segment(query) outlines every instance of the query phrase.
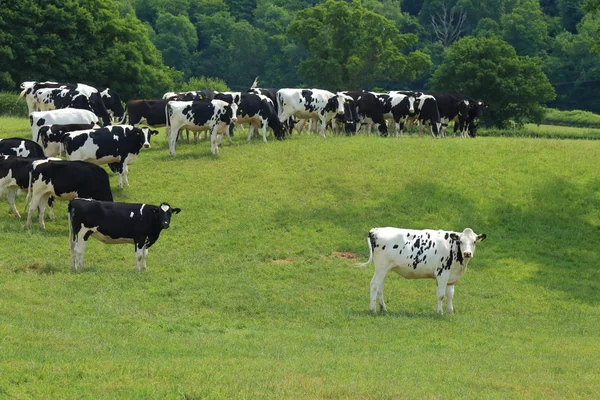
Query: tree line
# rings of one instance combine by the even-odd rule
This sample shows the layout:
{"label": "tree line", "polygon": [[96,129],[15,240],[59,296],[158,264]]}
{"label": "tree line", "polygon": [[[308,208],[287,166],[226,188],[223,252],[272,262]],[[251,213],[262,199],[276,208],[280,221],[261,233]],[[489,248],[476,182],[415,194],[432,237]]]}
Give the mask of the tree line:
{"label": "tree line", "polygon": [[600,112],[600,102],[593,101],[600,86],[600,60],[598,41],[600,0],[373,0],[353,1],[331,0],[143,0],[0,0],[0,89],[15,91],[22,80],[76,81],[113,88],[126,99],[158,97],[167,91],[189,88],[201,82],[237,90],[246,89],[258,75],[261,87],[318,87],[331,90],[357,90],[404,89],[458,92],[486,100],[490,104],[487,123],[502,127],[510,120],[519,123],[541,118],[542,104],[562,109],[580,109]]}

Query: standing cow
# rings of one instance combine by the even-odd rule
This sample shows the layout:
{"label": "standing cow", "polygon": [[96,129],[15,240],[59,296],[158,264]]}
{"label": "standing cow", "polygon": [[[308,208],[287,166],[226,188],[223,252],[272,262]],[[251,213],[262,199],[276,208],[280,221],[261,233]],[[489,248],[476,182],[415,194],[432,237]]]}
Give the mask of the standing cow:
{"label": "standing cow", "polygon": [[370,286],[370,310],[375,314],[377,299],[382,311],[386,311],[383,294],[384,281],[388,272],[393,271],[408,279],[434,278],[437,282],[437,312],[442,313],[442,303],[445,296],[447,297],[447,309],[449,313],[453,313],[453,306],[454,286],[467,270],[467,266],[475,251],[476,242],[486,239],[486,234],[477,235],[468,227],[462,233],[450,231],[436,230],[416,230],[386,227],[370,229],[367,239],[370,254],[368,262],[358,265],[364,267],[369,266],[373,261],[375,270]]}
{"label": "standing cow", "polygon": [[292,116],[305,119],[318,118],[320,122],[320,130],[322,137],[326,137],[325,130],[328,122],[336,115],[344,115],[344,108],[345,102],[349,99],[342,93],[333,93],[326,90],[318,89],[293,89],[287,88],[278,90],[277,96],[279,117],[280,122],[284,123]]}
{"label": "standing cow", "polygon": [[179,213],[181,209],[172,207],[167,203],[162,203],[158,206],[146,204],[115,203],[81,198],[70,200],[68,210],[70,251],[71,257],[71,270],[76,272],[78,265],[82,271],[84,267],[83,257],[87,241],[90,235],[106,244],[134,244],[136,256],[136,273],[146,269],[146,260],[149,248],[157,241],[162,230],[169,228],[171,216]]}
{"label": "standing cow", "polygon": [[29,117],[32,131],[32,140],[38,143],[40,143],[39,133],[43,126],[60,124],[61,125],[69,125],[76,124],[91,125],[91,127],[97,126],[99,119],[93,112],[87,110],[73,109],[70,108],[66,109],[47,111],[32,112]]}
{"label": "standing cow", "polygon": [[218,153],[217,135],[220,135],[228,129],[230,124],[234,123],[237,119],[237,107],[236,103],[228,103],[223,100],[213,100],[181,101],[171,101],[167,103],[166,110],[166,120],[167,124],[166,133],[169,140],[170,155],[175,155],[176,140],[181,129],[188,129],[194,132],[204,131],[207,130],[211,132],[211,150],[212,154]]}

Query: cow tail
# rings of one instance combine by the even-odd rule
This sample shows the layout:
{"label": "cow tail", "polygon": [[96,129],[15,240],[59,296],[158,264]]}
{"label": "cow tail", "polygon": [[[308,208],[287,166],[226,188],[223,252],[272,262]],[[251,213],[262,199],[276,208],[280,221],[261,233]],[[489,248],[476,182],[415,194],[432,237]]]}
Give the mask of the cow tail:
{"label": "cow tail", "polygon": [[368,267],[371,263],[373,259],[373,249],[375,245],[375,237],[371,230],[367,237],[367,242],[369,249],[369,258],[367,262],[365,263],[357,264],[356,267]]}
{"label": "cow tail", "polygon": [[165,128],[165,132],[168,139],[170,136],[170,124],[169,107],[169,103],[168,100],[165,106],[165,119],[166,123]]}
{"label": "cow tail", "polygon": [[127,120],[129,119],[128,110],[128,106],[126,105],[123,115],[123,117],[118,122],[118,124],[127,124]]}
{"label": "cow tail", "polygon": [[26,211],[27,209],[32,196],[32,186],[33,168],[34,170],[33,162],[29,170],[29,176],[28,191],[25,202]]}
{"label": "cow tail", "polygon": [[69,245],[72,251],[75,239],[73,235],[72,217],[73,209],[71,202],[69,202],[68,207],[68,211],[67,215],[68,219],[69,239]]}
{"label": "cow tail", "polygon": [[17,97],[17,102],[19,97],[20,98],[23,98],[25,96],[25,92],[29,89],[25,88],[27,89],[22,90],[19,95],[18,99]]}

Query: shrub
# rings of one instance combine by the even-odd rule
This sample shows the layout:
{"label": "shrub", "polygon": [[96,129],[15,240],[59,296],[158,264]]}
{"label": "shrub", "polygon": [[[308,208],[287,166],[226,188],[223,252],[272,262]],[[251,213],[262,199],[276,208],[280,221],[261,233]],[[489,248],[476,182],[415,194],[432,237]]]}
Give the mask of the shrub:
{"label": "shrub", "polygon": [[18,97],[18,93],[10,92],[0,92],[0,115],[6,115],[22,117],[28,117],[28,111],[27,106],[25,100]]}
{"label": "shrub", "polygon": [[593,127],[600,128],[600,115],[588,111],[578,110],[564,111],[553,109],[547,109],[542,121],[543,124],[584,127]]}

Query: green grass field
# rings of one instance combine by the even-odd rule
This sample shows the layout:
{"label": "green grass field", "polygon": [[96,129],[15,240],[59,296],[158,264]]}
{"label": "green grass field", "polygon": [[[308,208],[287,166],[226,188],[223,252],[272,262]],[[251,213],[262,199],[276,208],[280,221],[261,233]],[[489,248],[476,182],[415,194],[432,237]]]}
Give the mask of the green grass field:
{"label": "green grass field", "polygon": [[[598,167],[599,141],[482,137],[472,140],[410,136],[401,138],[296,136],[284,141],[245,143],[245,134],[238,130],[233,145],[225,144],[217,157],[210,156],[209,143],[179,144],[176,158],[169,156],[163,131],[130,167],[129,188],[116,189],[118,177],[109,172],[116,201],[155,203],[165,201],[183,209],[149,252],[147,272],[136,275],[133,245],[105,245],[91,238],[85,253],[86,271],[70,273],[65,202],[56,204],[57,221],[47,221],[45,232],[36,224],[29,230],[11,215],[5,198],[0,205],[0,399],[321,399],[600,398],[600,173]],[[435,315],[435,280],[406,280],[391,273],[384,289],[388,314],[373,316],[368,312],[369,284],[374,268],[354,268],[369,257],[365,234],[375,226],[463,230],[466,226],[486,235],[455,292],[455,315]],[[27,119],[0,118],[0,137],[30,137]],[[23,211],[24,195],[17,204]]]}

